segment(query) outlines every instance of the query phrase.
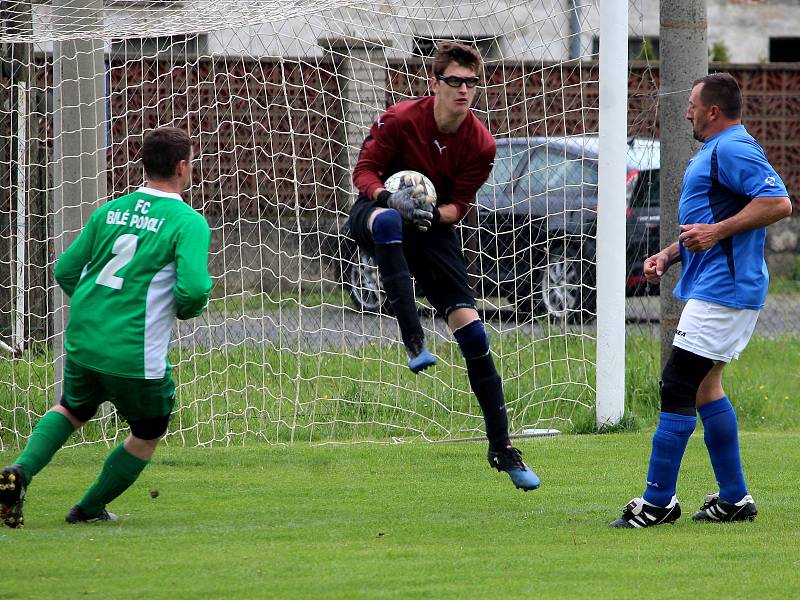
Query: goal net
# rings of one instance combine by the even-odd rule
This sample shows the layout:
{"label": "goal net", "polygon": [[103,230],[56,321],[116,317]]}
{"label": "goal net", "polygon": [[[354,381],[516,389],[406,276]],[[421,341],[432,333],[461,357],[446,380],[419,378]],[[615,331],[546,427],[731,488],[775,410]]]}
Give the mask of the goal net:
{"label": "goal net", "polygon": [[[144,132],[165,124],[187,129],[196,147],[195,179],[185,199],[208,219],[212,232],[210,265],[214,281],[213,297],[204,316],[178,324],[171,353],[178,400],[167,441],[191,445],[236,444],[259,440],[272,443],[431,440],[484,435],[480,408],[470,390],[462,357],[443,321],[419,295],[419,312],[438,366],[415,377],[408,371],[403,347],[371,258],[358,251],[344,225],[355,196],[350,176],[365,134],[379,113],[400,100],[429,93],[430,57],[440,40],[460,39],[481,49],[486,65],[473,110],[497,140],[498,154],[491,178],[478,194],[475,208],[458,228],[481,312],[504,385],[512,434],[538,428],[579,429],[593,423],[595,351],[595,228],[598,169],[598,3],[555,1],[361,1],[55,0],[2,3],[2,72],[0,76],[0,337],[7,352],[0,361],[0,449],[19,446],[59,393],[66,300],[53,282],[53,265],[95,207],[144,183],[138,153]],[[106,409],[81,432],[80,442],[105,442],[126,434],[126,424]]]}

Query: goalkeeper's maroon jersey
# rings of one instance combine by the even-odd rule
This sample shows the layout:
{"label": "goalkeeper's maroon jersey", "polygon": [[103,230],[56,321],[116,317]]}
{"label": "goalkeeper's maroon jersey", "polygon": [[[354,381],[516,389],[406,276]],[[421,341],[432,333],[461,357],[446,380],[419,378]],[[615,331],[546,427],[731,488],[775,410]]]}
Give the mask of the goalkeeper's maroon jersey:
{"label": "goalkeeper's maroon jersey", "polygon": [[455,133],[447,134],[439,131],[434,120],[434,96],[427,96],[400,102],[391,107],[375,121],[362,147],[353,175],[353,183],[360,192],[372,200],[374,191],[392,174],[401,170],[415,170],[430,178],[437,192],[437,205],[452,204],[457,207],[460,221],[474,200],[476,192],[487,179],[492,169],[496,148],[495,141],[485,126],[470,112]]}

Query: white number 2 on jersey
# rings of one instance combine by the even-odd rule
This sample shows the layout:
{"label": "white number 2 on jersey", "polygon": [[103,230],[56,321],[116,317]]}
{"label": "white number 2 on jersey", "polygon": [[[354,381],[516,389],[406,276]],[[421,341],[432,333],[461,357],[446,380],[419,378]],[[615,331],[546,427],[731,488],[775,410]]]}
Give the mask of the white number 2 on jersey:
{"label": "white number 2 on jersey", "polygon": [[97,284],[119,290],[123,285],[123,278],[116,276],[116,273],[130,262],[134,255],[137,247],[138,237],[132,234],[123,234],[116,239],[112,249],[114,256],[105,266],[96,279]]}

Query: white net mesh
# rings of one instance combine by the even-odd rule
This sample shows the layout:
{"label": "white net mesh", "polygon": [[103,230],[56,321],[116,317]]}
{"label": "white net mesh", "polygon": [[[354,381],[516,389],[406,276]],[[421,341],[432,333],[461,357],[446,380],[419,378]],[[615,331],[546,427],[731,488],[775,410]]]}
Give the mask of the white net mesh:
{"label": "white net mesh", "polygon": [[[420,297],[421,318],[440,365],[415,378],[408,371],[395,320],[384,308],[380,282],[368,256],[361,256],[343,228],[353,195],[350,174],[365,134],[378,113],[401,99],[428,93],[429,57],[438,40],[458,38],[475,44],[486,58],[485,77],[474,110],[498,141],[498,159],[492,176],[459,231],[505,389],[512,432],[591,421],[594,402],[594,217],[596,213],[598,96],[596,52],[598,10],[595,2],[379,2],[187,2],[117,1],[106,4],[53,1],[50,5],[5,1],[0,96],[0,339],[23,356],[0,363],[0,448],[22,443],[57,391],[53,366],[63,358],[61,301],[51,274],[56,258],[97,205],[136,188],[143,182],[137,155],[143,132],[166,124],[188,129],[197,145],[195,180],[186,197],[212,224],[213,299],[204,317],[177,326],[172,354],[179,399],[168,439],[185,444],[236,444],[247,440],[332,442],[405,438],[438,439],[482,435],[483,421],[457,349],[444,323]],[[126,428],[110,410],[84,429],[82,441],[108,441]]]}

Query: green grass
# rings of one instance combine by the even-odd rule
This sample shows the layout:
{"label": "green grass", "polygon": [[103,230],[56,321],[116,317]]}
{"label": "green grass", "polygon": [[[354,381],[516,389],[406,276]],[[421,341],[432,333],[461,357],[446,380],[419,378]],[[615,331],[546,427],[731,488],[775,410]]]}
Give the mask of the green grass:
{"label": "green grass", "polygon": [[[749,430],[794,431],[800,430],[800,371],[794,365],[800,364],[800,337],[795,335],[774,338],[754,337],[738,360],[734,361],[724,370],[723,387],[736,408],[741,425]],[[626,391],[626,413],[642,425],[655,426],[660,403],[658,389],[658,381],[660,374],[659,346],[657,341],[647,338],[630,336],[627,340]]]}
{"label": "green grass", "polygon": [[[479,435],[483,425],[479,407],[469,388],[458,348],[454,343],[437,340],[433,350],[441,359],[437,367],[416,378],[408,374],[401,345],[373,345],[345,353],[329,350],[315,355],[239,346],[222,351],[173,354],[180,407],[172,419],[171,434],[187,445],[215,443],[238,444],[254,440],[281,442],[410,439],[421,437],[432,439]],[[535,426],[558,428],[565,432],[586,433],[594,431],[594,339],[573,334],[545,338],[514,333],[493,336],[492,343],[504,380],[512,432]],[[727,368],[724,384],[744,427],[751,430],[800,431],[800,371],[790,366],[800,364],[800,336],[772,339],[754,338],[740,359]],[[37,415],[49,408],[45,390],[52,377],[52,358],[46,353],[29,352],[24,361],[0,361],[0,449],[20,443],[15,432],[27,435]],[[660,373],[657,340],[629,335],[626,371],[626,417],[619,429],[628,432],[655,425],[659,408],[658,378]],[[113,419],[102,423],[94,422],[87,427],[86,440],[113,439],[120,424]]]}
{"label": "green grass", "polygon": [[[110,506],[122,516],[119,522],[80,526],[66,526],[62,517],[94,477],[107,449],[97,447],[65,448],[33,482],[26,505],[26,530],[0,530],[0,551],[6,576],[0,598],[318,598],[329,599],[392,598],[788,598],[800,596],[796,542],[800,533],[800,498],[792,465],[800,464],[800,433],[744,433],[742,439],[746,475],[761,514],[753,524],[705,525],[692,523],[686,514],[676,525],[647,530],[608,530],[607,523],[618,516],[621,506],[642,490],[649,446],[648,433],[564,437],[525,441],[519,445],[544,482],[542,489],[524,495],[485,463],[483,444],[409,444],[397,446],[293,447],[260,446],[204,449],[163,448],[135,486]],[[678,489],[686,513],[691,513],[715,486],[701,436],[696,433],[688,448]],[[0,461],[8,462],[14,455],[0,452]],[[158,499],[149,498],[149,489],[160,490]]]}
{"label": "green grass", "polygon": [[[768,293],[771,298],[775,294],[794,296],[800,294],[800,259],[798,260],[796,268],[795,266],[796,272],[792,277],[771,277],[770,279]],[[793,302],[796,299],[792,298]]]}

